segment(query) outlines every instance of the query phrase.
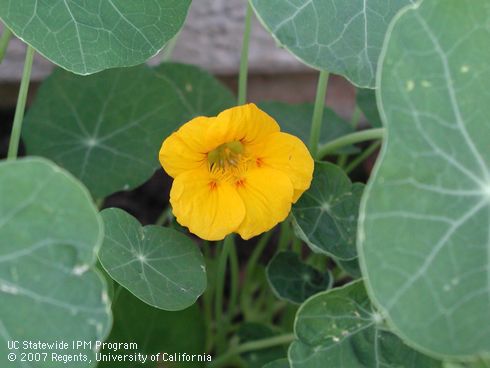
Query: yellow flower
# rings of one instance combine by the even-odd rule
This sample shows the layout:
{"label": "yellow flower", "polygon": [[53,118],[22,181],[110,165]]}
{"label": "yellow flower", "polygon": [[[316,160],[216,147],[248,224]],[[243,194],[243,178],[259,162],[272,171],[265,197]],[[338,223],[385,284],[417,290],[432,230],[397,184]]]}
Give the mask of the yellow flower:
{"label": "yellow flower", "polygon": [[248,239],[270,229],[287,217],[292,205],[310,185],[314,166],[313,160],[303,142],[294,136],[281,132],[277,123],[268,115],[253,104],[248,104],[223,111],[216,117],[198,117],[185,124],[163,142],[159,155],[160,162],[165,170],[174,180],[170,195],[170,201],[177,221],[191,232],[206,240],[221,240],[228,234],[235,232],[240,234],[242,238]]}

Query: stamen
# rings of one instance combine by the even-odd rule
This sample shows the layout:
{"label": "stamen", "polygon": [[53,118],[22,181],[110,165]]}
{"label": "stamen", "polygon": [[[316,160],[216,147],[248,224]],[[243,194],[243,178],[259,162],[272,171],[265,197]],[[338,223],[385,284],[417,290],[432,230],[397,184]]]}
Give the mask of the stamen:
{"label": "stamen", "polygon": [[230,168],[234,168],[238,166],[241,162],[244,150],[243,144],[239,141],[233,141],[221,145],[216,148],[207,155],[210,168],[213,171],[217,169],[222,171]]}

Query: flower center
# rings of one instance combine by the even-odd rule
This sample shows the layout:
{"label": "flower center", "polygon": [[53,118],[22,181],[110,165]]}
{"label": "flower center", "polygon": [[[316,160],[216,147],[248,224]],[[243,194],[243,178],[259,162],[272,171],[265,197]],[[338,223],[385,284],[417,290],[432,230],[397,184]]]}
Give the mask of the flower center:
{"label": "flower center", "polygon": [[208,153],[208,160],[211,170],[215,169],[219,169],[224,170],[231,167],[236,168],[240,162],[244,152],[244,148],[243,144],[239,141],[231,141],[233,142],[224,143]]}

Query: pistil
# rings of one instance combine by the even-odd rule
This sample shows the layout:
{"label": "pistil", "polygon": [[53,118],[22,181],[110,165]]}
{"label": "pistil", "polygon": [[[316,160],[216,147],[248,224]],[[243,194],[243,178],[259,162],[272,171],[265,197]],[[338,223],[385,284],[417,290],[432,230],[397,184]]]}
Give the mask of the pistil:
{"label": "pistil", "polygon": [[239,164],[243,154],[244,150],[243,144],[239,141],[230,141],[232,142],[225,143],[219,146],[210,152],[208,154],[208,160],[211,170],[217,169],[224,170],[230,167],[236,168]]}

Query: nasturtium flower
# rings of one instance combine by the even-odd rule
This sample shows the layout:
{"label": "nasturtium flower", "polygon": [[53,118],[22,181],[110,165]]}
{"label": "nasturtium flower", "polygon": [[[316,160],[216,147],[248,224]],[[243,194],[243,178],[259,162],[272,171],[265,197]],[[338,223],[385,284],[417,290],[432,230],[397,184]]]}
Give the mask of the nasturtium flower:
{"label": "nasturtium flower", "polygon": [[170,202],[177,221],[191,232],[206,240],[221,240],[228,234],[235,232],[240,234],[242,238],[247,239],[269,230],[288,216],[292,205],[311,184],[314,162],[303,142],[295,136],[282,132],[275,120],[252,103],[223,111],[216,117],[198,117],[185,124],[163,142],[159,155],[160,162],[166,172],[174,179],[170,195]]}

